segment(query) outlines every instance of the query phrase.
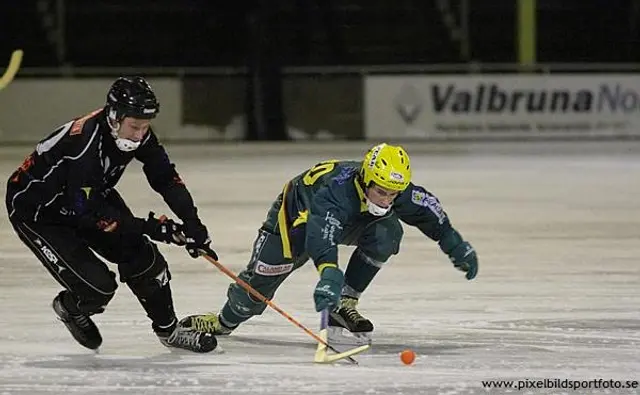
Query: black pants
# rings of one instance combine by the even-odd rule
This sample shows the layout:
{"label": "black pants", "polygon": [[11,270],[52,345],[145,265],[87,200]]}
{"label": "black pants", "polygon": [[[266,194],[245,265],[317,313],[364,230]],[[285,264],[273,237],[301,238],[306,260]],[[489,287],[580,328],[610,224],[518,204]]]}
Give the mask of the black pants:
{"label": "black pants", "polygon": [[[107,261],[117,265],[120,281],[127,284],[137,297],[157,331],[170,326],[176,321],[169,281],[171,277],[166,261],[155,244],[143,235],[122,235],[117,232],[104,232],[97,230],[82,230],[63,225],[47,224],[40,221],[35,223],[18,219],[15,214],[10,220],[16,232],[25,245],[31,250],[55,279],[68,291],[75,306],[66,306],[88,315],[102,313],[114,295],[117,287],[116,276],[96,253]],[[116,191],[112,191],[107,198],[109,204],[119,209],[123,215],[134,215]]]}

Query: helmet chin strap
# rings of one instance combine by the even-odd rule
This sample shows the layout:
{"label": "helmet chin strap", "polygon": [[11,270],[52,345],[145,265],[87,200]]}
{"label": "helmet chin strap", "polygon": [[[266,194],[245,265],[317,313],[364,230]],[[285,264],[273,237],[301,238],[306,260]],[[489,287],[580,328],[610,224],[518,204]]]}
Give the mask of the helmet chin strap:
{"label": "helmet chin strap", "polygon": [[375,216],[383,216],[387,214],[390,210],[392,206],[393,205],[389,205],[389,206],[385,208],[379,206],[374,203],[365,195],[365,197],[367,208],[369,213]]}
{"label": "helmet chin strap", "polygon": [[124,152],[129,152],[135,150],[140,146],[141,142],[136,142],[128,139],[120,138],[118,132],[121,126],[119,122],[115,118],[115,111],[110,111],[107,117],[107,122],[111,130],[111,134],[115,140],[116,145],[118,149]]}

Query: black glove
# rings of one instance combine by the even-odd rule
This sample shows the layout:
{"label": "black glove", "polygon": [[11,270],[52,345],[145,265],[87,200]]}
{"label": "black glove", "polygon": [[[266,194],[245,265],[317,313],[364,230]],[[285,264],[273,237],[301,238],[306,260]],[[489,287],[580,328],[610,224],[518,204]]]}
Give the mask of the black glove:
{"label": "black glove", "polygon": [[185,245],[185,238],[183,234],[183,226],[177,223],[163,215],[156,219],[154,213],[150,212],[148,217],[144,222],[142,232],[151,238],[152,240],[169,244],[175,244],[181,246]]}
{"label": "black glove", "polygon": [[216,260],[218,259],[216,252],[210,247],[211,241],[207,229],[200,220],[196,219],[197,220],[191,220],[185,221],[183,230],[186,238],[186,248],[190,256],[194,258],[198,258],[201,255],[200,250],[205,251],[203,252]]}
{"label": "black glove", "polygon": [[468,242],[464,241],[457,246],[450,252],[449,257],[451,261],[457,269],[466,273],[466,280],[472,280],[477,275],[478,269],[478,262],[477,255],[473,247]]}

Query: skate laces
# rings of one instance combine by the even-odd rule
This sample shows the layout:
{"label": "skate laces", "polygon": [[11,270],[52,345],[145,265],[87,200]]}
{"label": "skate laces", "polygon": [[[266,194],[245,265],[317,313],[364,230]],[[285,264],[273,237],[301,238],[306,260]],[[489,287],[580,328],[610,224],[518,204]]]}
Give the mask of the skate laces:
{"label": "skate laces", "polygon": [[80,327],[84,329],[90,327],[91,323],[89,317],[85,315],[73,315],[69,317]]}
{"label": "skate laces", "polygon": [[227,335],[231,333],[235,328],[235,327],[232,328],[228,327],[222,323],[220,317],[216,314],[204,314],[206,315],[195,316],[191,317],[191,324],[189,328],[204,332],[211,333],[218,335]]}
{"label": "skate laces", "polygon": [[345,313],[349,319],[353,322],[357,322],[366,320],[356,309],[350,308],[343,308]]}
{"label": "skate laces", "polygon": [[186,346],[193,349],[199,349],[201,346],[200,341],[199,343],[201,333],[196,331],[181,331],[177,329],[168,337],[168,344],[175,345]]}
{"label": "skate laces", "polygon": [[191,328],[199,331],[208,332],[215,332],[220,331],[221,325],[218,318],[216,314],[207,314],[209,315],[204,315],[192,317],[191,324]]}
{"label": "skate laces", "polygon": [[361,321],[366,320],[356,309],[358,303],[358,299],[348,298],[342,298],[341,301],[341,305],[340,310],[342,310],[347,317],[353,322]]}

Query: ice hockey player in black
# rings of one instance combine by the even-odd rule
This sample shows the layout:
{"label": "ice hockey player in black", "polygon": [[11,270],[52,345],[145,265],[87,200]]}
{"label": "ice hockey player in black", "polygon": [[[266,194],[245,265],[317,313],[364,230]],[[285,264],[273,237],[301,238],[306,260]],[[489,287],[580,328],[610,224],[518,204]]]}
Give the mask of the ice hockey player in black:
{"label": "ice hockey player in black", "polygon": [[[97,349],[102,343],[101,335],[91,316],[103,312],[117,290],[116,275],[94,252],[118,267],[119,280],[127,285],[135,295],[151,320],[153,330],[163,345],[198,352],[210,352],[218,345],[213,334],[178,327],[170,285],[171,275],[166,261],[154,242],[161,242],[184,246],[192,257],[197,258],[199,249],[215,256],[207,229],[200,219],[192,197],[150,126],[159,110],[159,104],[150,85],[142,77],[122,77],[115,81],[108,92],[105,106],[83,117],[74,119],[59,127],[37,144],[36,148],[10,177],[7,185],[6,204],[10,220],[18,236],[65,289],[53,299],[53,310],[78,342],[89,349]],[[152,189],[159,193],[181,223],[151,213],[145,218],[135,217],[115,188],[126,167],[135,158],[143,164],[143,170]]]}

